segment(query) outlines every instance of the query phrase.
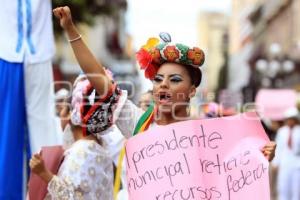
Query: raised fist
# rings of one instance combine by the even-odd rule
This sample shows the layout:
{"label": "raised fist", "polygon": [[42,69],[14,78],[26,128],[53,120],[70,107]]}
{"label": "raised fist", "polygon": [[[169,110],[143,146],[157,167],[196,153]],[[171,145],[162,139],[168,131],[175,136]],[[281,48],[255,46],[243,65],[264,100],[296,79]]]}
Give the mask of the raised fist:
{"label": "raised fist", "polygon": [[53,8],[53,12],[56,18],[58,18],[60,20],[60,24],[62,28],[66,30],[67,29],[70,27],[74,26],[73,25],[72,17],[70,9],[68,6],[63,6],[65,7],[58,7],[54,9]]}

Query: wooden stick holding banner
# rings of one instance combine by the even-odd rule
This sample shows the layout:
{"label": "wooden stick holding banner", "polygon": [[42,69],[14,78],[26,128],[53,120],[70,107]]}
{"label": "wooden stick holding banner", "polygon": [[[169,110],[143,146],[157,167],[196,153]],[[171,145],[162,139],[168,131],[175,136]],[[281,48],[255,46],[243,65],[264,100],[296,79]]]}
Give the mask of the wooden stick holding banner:
{"label": "wooden stick holding banner", "polygon": [[153,128],[146,132],[128,140],[126,147],[127,174],[129,198],[131,200],[187,200],[191,199],[202,200],[242,200],[252,199],[254,194],[257,200],[270,200],[268,169],[269,164],[263,155],[260,150],[269,140],[262,127],[258,116],[254,113],[245,113],[236,116],[204,120],[194,120],[176,123],[170,125]]}

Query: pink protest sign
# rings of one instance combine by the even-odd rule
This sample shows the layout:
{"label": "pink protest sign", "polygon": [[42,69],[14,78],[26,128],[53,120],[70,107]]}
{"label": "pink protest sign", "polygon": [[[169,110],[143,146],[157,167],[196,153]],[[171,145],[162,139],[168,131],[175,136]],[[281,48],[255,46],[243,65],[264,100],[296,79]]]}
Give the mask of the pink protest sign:
{"label": "pink protest sign", "polygon": [[288,109],[296,106],[297,99],[297,95],[295,91],[290,89],[261,89],[258,93],[255,100],[256,106],[257,106],[260,113],[261,117],[266,118],[268,118],[272,120],[283,120],[284,116],[284,112]]}
{"label": "pink protest sign", "polygon": [[155,127],[146,132],[128,140],[126,147],[127,175],[129,198],[131,200],[188,200],[192,199],[199,200],[242,200],[253,199],[253,195],[258,200],[269,200],[268,162],[264,157],[260,150],[268,140],[257,116],[253,113],[247,113],[234,116],[215,119],[201,120],[194,120],[176,123],[166,126]]}

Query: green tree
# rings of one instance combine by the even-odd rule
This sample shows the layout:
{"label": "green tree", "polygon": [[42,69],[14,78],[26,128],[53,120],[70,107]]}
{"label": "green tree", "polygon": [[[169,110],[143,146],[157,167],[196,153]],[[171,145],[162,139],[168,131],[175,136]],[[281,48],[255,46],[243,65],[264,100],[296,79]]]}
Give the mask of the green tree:
{"label": "green tree", "polygon": [[[118,10],[122,8],[126,9],[127,5],[127,1],[125,0],[52,0],[53,8],[55,8],[61,6],[69,6],[72,12],[72,15],[75,23],[85,23],[89,25],[93,25],[95,17],[99,15],[114,15]],[[54,20],[54,29],[56,36],[60,36],[62,33],[62,29],[61,29],[57,20]]]}

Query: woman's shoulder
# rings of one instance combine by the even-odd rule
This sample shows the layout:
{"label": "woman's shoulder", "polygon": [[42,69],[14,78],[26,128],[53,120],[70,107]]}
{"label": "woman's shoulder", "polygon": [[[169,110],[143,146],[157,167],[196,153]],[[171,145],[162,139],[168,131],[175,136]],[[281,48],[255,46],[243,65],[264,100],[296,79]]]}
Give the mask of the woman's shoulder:
{"label": "woman's shoulder", "polygon": [[107,150],[95,141],[93,140],[86,140],[83,139],[76,141],[73,146],[69,149],[69,151],[66,155],[65,159],[66,165],[67,165],[71,164],[72,166],[75,162],[78,166],[86,167],[97,166],[103,165],[101,166],[106,166],[110,165],[111,162],[112,164],[112,160]]}
{"label": "woman's shoulder", "polygon": [[79,140],[74,143],[74,147],[77,148],[82,148],[88,150],[95,150],[93,151],[101,150],[105,150],[104,146],[103,146],[96,141],[97,140],[87,139],[81,139]]}
{"label": "woman's shoulder", "polygon": [[96,154],[100,152],[106,152],[105,148],[96,141],[93,140],[81,139],[72,144],[74,145],[72,145],[67,151],[69,154],[75,155],[73,154],[78,154],[79,158],[81,153],[82,155],[84,151],[84,154],[89,154],[91,155]]}

